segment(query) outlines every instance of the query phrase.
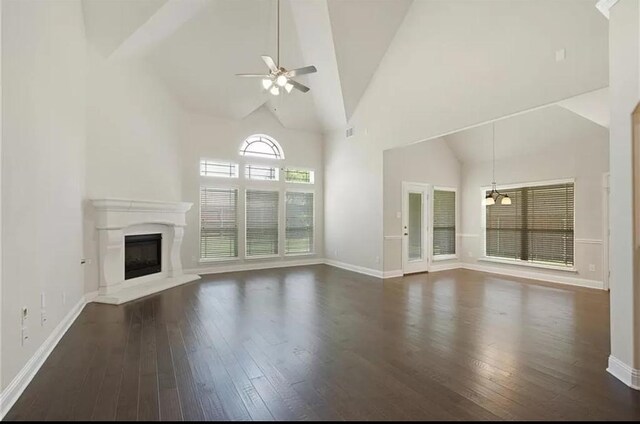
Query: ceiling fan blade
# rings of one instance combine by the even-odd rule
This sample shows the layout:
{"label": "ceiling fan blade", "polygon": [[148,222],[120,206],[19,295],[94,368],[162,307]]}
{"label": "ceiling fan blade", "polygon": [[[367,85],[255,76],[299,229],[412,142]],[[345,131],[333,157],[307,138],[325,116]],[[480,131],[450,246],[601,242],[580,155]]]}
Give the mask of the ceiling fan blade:
{"label": "ceiling fan blade", "polygon": [[278,69],[274,61],[271,57],[266,55],[262,55],[261,57],[262,59],[270,70],[273,72],[278,72]]}
{"label": "ceiling fan blade", "polygon": [[285,73],[285,75],[289,77],[293,77],[301,75],[313,73],[317,72],[317,70],[315,66],[307,66],[301,68],[290,70]]}
{"label": "ceiling fan blade", "polygon": [[304,93],[308,92],[310,89],[310,88],[296,81],[290,79],[288,82],[291,84],[297,89]]}
{"label": "ceiling fan blade", "polygon": [[268,78],[272,77],[270,75],[260,74],[236,74],[236,76],[241,77],[249,77],[264,78]]}

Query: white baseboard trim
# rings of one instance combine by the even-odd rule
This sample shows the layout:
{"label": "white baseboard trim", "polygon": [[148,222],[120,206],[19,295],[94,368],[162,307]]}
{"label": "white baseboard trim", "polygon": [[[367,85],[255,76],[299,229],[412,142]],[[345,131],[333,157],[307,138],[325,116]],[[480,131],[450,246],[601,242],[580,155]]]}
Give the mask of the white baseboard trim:
{"label": "white baseboard trim", "polygon": [[432,263],[430,266],[429,272],[434,272],[450,270],[456,269],[460,269],[462,266],[462,264],[458,262],[450,262],[448,263]]}
{"label": "white baseboard trim", "polygon": [[322,258],[310,258],[312,259],[289,260],[274,262],[251,262],[227,264],[222,264],[214,266],[210,266],[187,269],[183,270],[184,273],[201,275],[245,271],[291,267],[324,264],[325,260]]}
{"label": "white baseboard trim", "polygon": [[378,278],[383,278],[384,276],[383,271],[359,266],[337,261],[329,259],[325,259],[324,263],[327,265],[333,266],[338,268],[363,274]]}
{"label": "white baseboard trim", "polygon": [[67,314],[54,329],[29,360],[6,388],[0,394],[0,420],[2,420],[21,395],[50,354],[79,315],[87,303],[86,296],[83,296],[80,300]]}
{"label": "white baseboard trim", "polygon": [[468,263],[461,263],[461,268],[469,270],[491,273],[519,278],[523,278],[541,281],[569,285],[604,290],[604,283],[601,281],[592,280],[562,275],[556,275],[548,273],[511,269],[508,268]]}
{"label": "white baseboard trim", "polygon": [[612,375],[618,379],[631,388],[636,390],[640,390],[640,370],[632,368],[623,362],[611,355],[610,354],[608,361],[608,366],[607,371]]}
{"label": "white baseboard trim", "polygon": [[383,277],[384,279],[401,277],[405,274],[404,273],[402,269],[398,270],[386,271],[383,272]]}

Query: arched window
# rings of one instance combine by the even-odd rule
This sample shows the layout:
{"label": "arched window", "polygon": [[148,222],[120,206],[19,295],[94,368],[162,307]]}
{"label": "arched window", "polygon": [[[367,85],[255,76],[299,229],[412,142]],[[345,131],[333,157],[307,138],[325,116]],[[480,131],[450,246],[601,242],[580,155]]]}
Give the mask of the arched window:
{"label": "arched window", "polygon": [[284,159],[284,153],[281,147],[276,140],[266,135],[261,134],[257,134],[249,137],[244,141],[240,150],[240,155],[245,156],[254,156],[275,159]]}

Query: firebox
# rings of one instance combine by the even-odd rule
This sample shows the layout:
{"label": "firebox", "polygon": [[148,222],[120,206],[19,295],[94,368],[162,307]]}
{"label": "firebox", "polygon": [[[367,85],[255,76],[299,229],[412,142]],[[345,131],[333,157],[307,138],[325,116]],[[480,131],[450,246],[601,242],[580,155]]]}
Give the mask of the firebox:
{"label": "firebox", "polygon": [[131,235],[125,236],[125,280],[142,276],[161,272],[162,260],[162,234],[145,234],[143,235]]}

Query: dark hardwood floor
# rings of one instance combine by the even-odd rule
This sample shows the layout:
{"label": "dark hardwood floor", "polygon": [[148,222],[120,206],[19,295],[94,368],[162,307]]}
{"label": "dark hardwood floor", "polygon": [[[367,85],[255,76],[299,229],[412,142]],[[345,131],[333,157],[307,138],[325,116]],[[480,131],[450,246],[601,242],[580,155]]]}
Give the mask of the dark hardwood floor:
{"label": "dark hardwood floor", "polygon": [[225,420],[441,420],[556,419],[640,420],[640,393],[626,387],[605,371],[609,349],[608,293],[599,291],[566,287],[461,270],[381,280],[322,265],[206,276],[201,281],[121,306],[88,304],[5,419],[12,420]]}

